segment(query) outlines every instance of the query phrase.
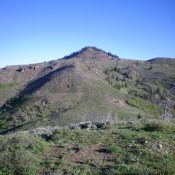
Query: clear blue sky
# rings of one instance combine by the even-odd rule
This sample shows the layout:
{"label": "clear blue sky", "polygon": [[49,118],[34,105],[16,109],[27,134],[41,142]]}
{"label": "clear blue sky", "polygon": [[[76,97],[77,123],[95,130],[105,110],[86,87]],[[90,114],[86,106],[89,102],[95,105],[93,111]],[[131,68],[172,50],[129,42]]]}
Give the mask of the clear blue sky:
{"label": "clear blue sky", "polygon": [[175,57],[175,0],[0,0],[0,67],[8,65],[41,62],[59,58],[74,51],[78,50],[87,45],[95,46],[123,57],[134,59],[148,59],[159,56]]}

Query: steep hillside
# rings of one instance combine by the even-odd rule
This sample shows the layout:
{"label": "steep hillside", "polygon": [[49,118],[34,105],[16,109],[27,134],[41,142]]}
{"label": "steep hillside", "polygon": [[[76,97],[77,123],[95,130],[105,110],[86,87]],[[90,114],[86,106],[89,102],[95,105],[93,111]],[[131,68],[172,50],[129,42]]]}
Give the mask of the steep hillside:
{"label": "steep hillside", "polygon": [[81,50],[59,60],[55,60],[38,64],[13,66],[6,67],[0,70],[0,99],[1,103],[0,114],[0,129],[2,133],[19,129],[26,129],[49,125],[59,125],[61,126],[82,121],[90,120],[94,121],[99,120],[122,120],[146,118],[151,118],[162,119],[170,121],[174,121],[175,113],[175,73],[174,69],[175,59],[156,59],[145,61],[124,60],[115,55],[101,50],[94,47],[86,47]]}

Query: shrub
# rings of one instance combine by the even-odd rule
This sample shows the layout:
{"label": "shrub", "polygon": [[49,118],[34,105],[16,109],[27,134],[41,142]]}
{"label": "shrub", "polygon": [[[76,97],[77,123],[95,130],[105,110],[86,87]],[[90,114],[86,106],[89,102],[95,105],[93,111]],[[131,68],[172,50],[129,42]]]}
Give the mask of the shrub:
{"label": "shrub", "polygon": [[144,111],[149,113],[157,117],[161,114],[161,108],[157,105],[151,103],[147,101],[143,100],[140,98],[129,98],[131,99],[127,99],[126,102],[128,104],[135,107],[143,109]]}
{"label": "shrub", "polygon": [[27,133],[21,132],[19,132],[19,133],[6,136],[7,137],[0,137],[0,146],[1,150],[0,159],[0,174],[7,174],[14,175],[18,174],[23,175],[33,175],[37,173],[40,167],[40,164],[42,160],[41,153],[48,148],[48,143],[47,143],[43,140],[40,138],[32,136]]}
{"label": "shrub", "polygon": [[138,114],[137,117],[139,121],[142,117],[141,114]]}
{"label": "shrub", "polygon": [[34,175],[38,171],[39,165],[41,161],[38,157],[34,156],[36,155],[34,154],[29,151],[24,149],[25,148],[19,147],[14,152],[14,150],[11,152],[7,151],[3,152],[0,156],[0,174],[9,174],[14,175],[12,174],[29,175]]}
{"label": "shrub", "polygon": [[171,124],[160,122],[147,122],[146,124],[145,122],[142,128],[143,130],[152,132],[156,131],[161,132],[171,133],[175,131],[175,126]]}
{"label": "shrub", "polygon": [[108,144],[106,150],[107,153],[116,153],[120,151],[120,148],[115,145],[111,144]]}

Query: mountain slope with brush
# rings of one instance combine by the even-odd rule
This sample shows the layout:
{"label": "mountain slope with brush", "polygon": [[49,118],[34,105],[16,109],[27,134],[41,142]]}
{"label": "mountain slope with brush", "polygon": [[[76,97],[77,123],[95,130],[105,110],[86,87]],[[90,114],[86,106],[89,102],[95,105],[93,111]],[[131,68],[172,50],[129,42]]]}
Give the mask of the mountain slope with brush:
{"label": "mountain slope with brush", "polygon": [[59,60],[55,60],[38,64],[13,66],[6,67],[0,70],[0,128],[1,132],[11,131],[19,129],[26,130],[40,126],[57,125],[61,126],[82,121],[90,120],[94,121],[99,120],[123,120],[143,118],[160,119],[165,119],[170,121],[174,121],[175,113],[175,74],[174,69],[175,59],[158,58],[147,61],[127,60],[121,59],[117,56],[94,47],[86,47],[81,50]]}

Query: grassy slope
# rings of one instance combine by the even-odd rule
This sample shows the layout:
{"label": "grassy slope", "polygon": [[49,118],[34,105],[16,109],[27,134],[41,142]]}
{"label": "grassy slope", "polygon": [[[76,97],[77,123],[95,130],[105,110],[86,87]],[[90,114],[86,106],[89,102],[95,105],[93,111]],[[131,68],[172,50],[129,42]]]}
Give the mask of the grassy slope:
{"label": "grassy slope", "polygon": [[140,121],[140,122],[106,125],[102,129],[94,130],[76,130],[60,129],[49,135],[43,135],[44,137],[33,136],[31,133],[23,132],[18,132],[13,134],[2,136],[0,138],[1,151],[0,158],[0,174],[4,175],[8,174],[12,175],[18,174],[25,175],[29,174],[32,175],[41,173],[54,174],[88,175],[92,174],[96,175],[100,174],[123,175],[131,174],[129,175],[156,174],[175,174],[175,149],[174,151],[175,143],[174,138],[175,126],[171,124],[157,122],[155,121]]}

